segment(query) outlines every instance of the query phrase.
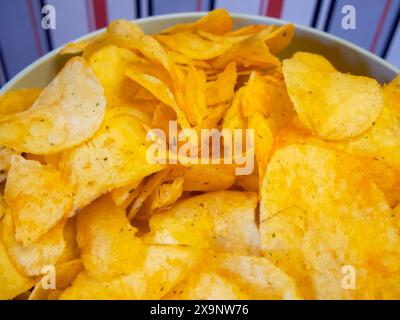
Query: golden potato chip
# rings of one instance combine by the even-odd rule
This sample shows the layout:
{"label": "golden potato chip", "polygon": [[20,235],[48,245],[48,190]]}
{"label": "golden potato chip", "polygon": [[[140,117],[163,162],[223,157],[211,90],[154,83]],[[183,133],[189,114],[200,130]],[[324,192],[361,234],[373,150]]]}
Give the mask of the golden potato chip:
{"label": "golden potato chip", "polygon": [[163,299],[170,300],[247,300],[249,298],[234,281],[230,281],[222,275],[218,274],[218,271],[208,266],[200,266],[195,269],[182,281],[175,286],[171,290]]}
{"label": "golden potato chip", "polygon": [[286,24],[269,33],[268,30],[263,30],[259,33],[265,37],[264,40],[269,49],[272,54],[276,54],[278,53],[290,45],[294,36],[295,28],[293,24]]}
{"label": "golden potato chip", "polygon": [[123,206],[123,205],[131,196],[136,190],[139,186],[141,184],[142,180],[137,180],[130,183],[128,184],[119,188],[114,189],[110,194],[116,206]]}
{"label": "golden potato chip", "polygon": [[289,59],[283,61],[283,71],[289,95],[293,103],[298,115],[304,126],[320,137],[332,140],[340,140],[360,135],[373,125],[382,113],[383,105],[383,95],[380,86],[376,80],[370,78],[350,75],[341,73],[335,70],[320,69],[320,62],[323,58],[314,54],[299,52]]}
{"label": "golden potato chip", "polygon": [[234,184],[235,178],[235,168],[233,165],[217,164],[201,164],[197,165],[192,165],[187,168],[184,173],[184,180],[183,191],[216,191],[220,190],[227,189]]}
{"label": "golden potato chip", "polygon": [[171,50],[176,51],[191,59],[202,60],[208,60],[220,56],[228,50],[229,50],[232,45],[229,41],[213,41],[206,39],[202,37],[198,34],[190,32],[179,32],[181,33],[167,34],[161,34],[156,36],[157,40]]}
{"label": "golden potato chip", "polygon": [[75,299],[159,299],[164,295],[190,272],[194,266],[198,264],[204,256],[204,251],[194,248],[179,246],[149,246],[142,256],[144,258],[136,260],[137,266],[137,270],[129,274],[103,281],[97,280],[91,277],[85,272],[80,273],[69,288],[68,288],[61,294],[60,299],[64,300]]}
{"label": "golden potato chip", "polygon": [[76,259],[60,264],[55,267],[55,289],[48,288],[44,288],[42,283],[43,279],[39,280],[30,294],[28,300],[53,300],[57,299],[62,292],[62,290],[66,289],[83,269],[83,265],[80,259]]}
{"label": "golden potato chip", "polygon": [[30,109],[20,112],[0,117],[0,144],[25,152],[36,154],[44,154],[55,153],[75,146],[85,141],[92,136],[101,124],[105,111],[105,101],[102,87],[91,70],[83,59],[77,57],[70,60],[56,77],[42,93]]}
{"label": "golden potato chip", "polygon": [[388,84],[383,87],[385,106],[389,108],[396,116],[399,120],[400,118],[400,75],[399,75]]}
{"label": "golden potato chip", "polygon": [[63,232],[65,244],[64,249],[62,253],[57,262],[59,264],[65,263],[70,261],[75,260],[80,258],[80,250],[76,239],[77,235],[76,216],[75,217],[67,219]]}
{"label": "golden potato chip", "polygon": [[127,274],[136,268],[138,259],[143,252],[142,240],[135,236],[137,229],[131,226],[126,216],[124,208],[117,207],[109,196],[105,196],[95,201],[77,215],[77,240],[81,253],[81,258],[87,272],[91,276],[97,279],[104,279]]}
{"label": "golden potato chip", "polygon": [[169,106],[176,112],[177,116],[178,122],[182,127],[186,128],[190,127],[190,126],[183,111],[181,110],[176,101],[174,95],[165,83],[164,83],[159,79],[151,75],[143,73],[138,73],[133,69],[128,69],[127,76],[138,83],[154,95],[158,99],[163,103]]}
{"label": "golden potato chip", "polygon": [[89,63],[93,71],[103,86],[107,100],[108,106],[119,106],[123,103],[126,103],[133,99],[135,93],[138,88],[136,84],[129,79],[126,75],[126,71],[132,64],[145,62],[145,61],[131,51],[127,49],[114,46],[105,46],[91,56],[89,60]]}
{"label": "golden potato chip", "polygon": [[45,166],[36,161],[30,160],[26,160],[21,156],[13,156],[11,160],[11,164],[6,183],[4,196],[7,205],[7,209],[13,217],[15,228],[15,237],[17,241],[21,242],[23,246],[28,246],[34,243],[63,219],[68,214],[72,207],[74,191],[72,187],[60,172],[48,165]]}
{"label": "golden potato chip", "polygon": [[[307,145],[290,145],[276,151],[268,166],[261,191],[260,224],[263,254],[272,260],[297,282],[300,292],[305,298],[332,299],[359,298],[364,299],[393,298],[400,297],[395,283],[399,281],[398,248],[400,238],[393,221],[392,212],[383,194],[372,181],[363,163],[355,158],[325,148]],[[355,290],[347,290],[342,284],[349,269],[357,273],[357,284]]]}
{"label": "golden potato chip", "polygon": [[145,237],[146,242],[152,244],[188,245],[202,248],[213,247],[216,251],[233,252],[244,254],[258,254],[260,242],[258,229],[255,220],[255,209],[257,205],[257,198],[256,194],[251,193],[228,191],[220,191],[222,192],[208,193],[195,197],[190,198],[177,203],[172,209],[155,214],[149,219],[150,231]]}
{"label": "golden potato chip", "polygon": [[24,111],[30,108],[41,93],[42,89],[36,88],[31,88],[29,89],[19,89],[8,92],[1,96],[0,97],[0,116]]}
{"label": "golden potato chip", "polygon": [[98,36],[92,37],[91,38],[83,40],[76,42],[72,42],[67,44],[60,50],[59,54],[62,55],[73,55],[83,53],[90,45],[99,40],[102,36],[102,35]]}
{"label": "golden potato chip", "polygon": [[163,34],[171,34],[181,32],[203,31],[215,34],[224,34],[231,31],[233,26],[233,21],[226,9],[220,8],[209,12],[208,14],[201,18],[197,21],[193,23],[181,24],[177,24],[161,32]]}
{"label": "golden potato chip", "polygon": [[248,175],[243,175],[237,176],[235,182],[237,186],[241,189],[243,189],[246,191],[255,192],[255,193],[259,192],[260,177],[259,176],[257,170],[254,170],[252,174]]}
{"label": "golden potato chip", "polygon": [[[30,279],[19,272],[14,265],[9,256],[0,236],[0,279],[1,284],[0,297],[1,300],[11,299],[15,297],[29,289],[33,286],[34,280]],[[0,222],[0,235],[2,234],[2,226],[3,222]]]}
{"label": "golden potato chip", "polygon": [[230,63],[225,69],[225,70],[218,75],[216,80],[212,82],[207,83],[207,105],[213,105],[223,103],[228,101],[232,99],[234,95],[234,91],[237,78],[236,67],[235,63]]}
{"label": "golden potato chip", "polygon": [[21,153],[7,147],[2,146],[4,147],[0,147],[0,182],[3,182],[7,177],[7,173],[10,167],[11,158],[15,155],[19,155]]}
{"label": "golden potato chip", "polygon": [[245,89],[243,88],[242,88],[237,91],[236,91],[232,101],[223,118],[223,128],[227,128],[232,130],[237,129],[242,129],[247,127],[247,123],[242,111],[242,106],[241,108],[243,94]]}
{"label": "golden potato chip", "polygon": [[248,66],[264,68],[280,66],[280,61],[270,51],[265,41],[266,34],[270,34],[269,30],[263,30],[261,32],[233,45],[222,53],[213,61],[212,66],[217,69],[225,68],[232,60],[238,66],[247,68]]}
{"label": "golden potato chip", "polygon": [[[162,169],[164,165],[150,164],[146,158],[146,153],[149,142],[146,142],[146,132],[137,118],[132,116],[123,109],[115,109],[110,109],[101,128],[90,141],[63,155],[61,167],[69,173],[71,181],[76,185],[76,195],[74,201],[74,210],[84,207],[101,195],[116,188],[121,187],[134,182]],[[75,214],[72,211],[70,215]]]}
{"label": "golden potato chip", "polygon": [[258,165],[259,173],[260,178],[262,178],[265,172],[269,158],[270,151],[273,145],[273,134],[266,118],[260,113],[256,111],[249,119],[248,124],[248,128],[254,129],[254,142],[255,154]]}
{"label": "golden potato chip", "polygon": [[63,221],[58,224],[51,230],[34,243],[28,246],[24,246],[17,242],[15,238],[15,227],[11,215],[7,214],[3,217],[2,230],[2,236],[3,242],[11,259],[16,267],[23,275],[30,276],[36,276],[41,274],[44,266],[56,264],[64,249],[65,245],[63,233],[65,222]]}
{"label": "golden potato chip", "polygon": [[194,66],[190,66],[187,75],[185,83],[184,91],[185,97],[185,107],[184,109],[186,116],[190,123],[194,126],[201,123],[206,115],[207,111],[206,90],[206,77],[205,73],[201,70],[197,70]]}

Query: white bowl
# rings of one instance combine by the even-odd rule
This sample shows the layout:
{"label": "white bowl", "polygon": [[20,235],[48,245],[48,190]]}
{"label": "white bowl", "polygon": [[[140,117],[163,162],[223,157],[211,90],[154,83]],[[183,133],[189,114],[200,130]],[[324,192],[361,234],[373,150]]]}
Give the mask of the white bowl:
{"label": "white bowl", "polygon": [[[317,53],[327,57],[341,72],[349,72],[358,75],[364,75],[372,77],[383,83],[389,82],[392,79],[399,73],[398,69],[379,57],[349,42],[321,31],[308,27],[296,25],[296,34],[292,44],[279,55],[282,58],[291,56],[295,51],[304,51]],[[59,48],[50,52],[24,69],[14,77],[0,90],[0,95],[12,89],[35,87],[45,87],[61,68],[68,57],[58,56]],[[197,13],[183,13],[157,16],[136,20],[134,21],[143,29],[144,33],[153,34],[178,23],[186,23],[195,21],[206,13],[195,12]],[[231,14],[233,18],[235,28],[241,27],[251,24],[272,24],[281,25],[288,22],[277,19],[265,17],[242,14]],[[92,37],[105,31],[102,29],[75,40],[76,41]]]}

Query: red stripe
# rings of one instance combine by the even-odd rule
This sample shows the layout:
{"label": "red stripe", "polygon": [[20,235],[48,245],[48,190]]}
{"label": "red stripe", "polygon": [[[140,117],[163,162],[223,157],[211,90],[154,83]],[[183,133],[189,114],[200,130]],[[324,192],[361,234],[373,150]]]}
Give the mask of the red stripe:
{"label": "red stripe", "polygon": [[375,52],[382,30],[383,29],[386,18],[389,12],[389,10],[391,6],[392,0],[386,0],[385,6],[382,14],[380,18],[379,23],[376,30],[371,44],[370,49],[371,52]]}
{"label": "red stripe", "polygon": [[269,0],[265,15],[268,16],[278,18],[280,18],[282,13],[283,8],[284,0]]}
{"label": "red stripe", "polygon": [[39,33],[38,26],[38,22],[35,16],[35,12],[32,0],[28,0],[28,9],[31,23],[32,31],[33,29],[34,41],[35,45],[38,56],[42,56],[44,52],[43,48],[42,47]]}
{"label": "red stripe", "polygon": [[95,28],[98,29],[103,28],[107,26],[107,7],[106,0],[91,0],[93,1],[93,5],[95,21]]}
{"label": "red stripe", "polygon": [[196,11],[201,11],[202,9],[202,1],[200,0],[196,0]]}

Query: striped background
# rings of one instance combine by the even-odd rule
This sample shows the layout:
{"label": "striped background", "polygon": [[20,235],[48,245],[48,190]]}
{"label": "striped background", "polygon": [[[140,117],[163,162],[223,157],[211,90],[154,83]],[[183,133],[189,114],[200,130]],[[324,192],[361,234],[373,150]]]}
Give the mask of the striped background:
{"label": "striped background", "polygon": [[[26,66],[50,50],[89,32],[106,26],[109,21],[118,18],[134,19],[147,16],[178,12],[193,11],[206,11],[215,8],[223,7],[232,12],[244,13],[276,17],[317,28],[346,39],[367,49],[386,59],[400,68],[400,0],[0,0],[0,86]],[[42,30],[41,25],[41,8],[47,4],[55,5],[57,15],[57,30]],[[357,30],[345,30],[341,29],[342,7],[348,4],[353,5],[357,11]]]}

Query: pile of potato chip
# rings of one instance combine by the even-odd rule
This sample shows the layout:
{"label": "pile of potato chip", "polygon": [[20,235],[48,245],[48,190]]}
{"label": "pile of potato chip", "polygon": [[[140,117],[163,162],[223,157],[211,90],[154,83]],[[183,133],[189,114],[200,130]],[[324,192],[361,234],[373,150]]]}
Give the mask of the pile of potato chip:
{"label": "pile of potato chip", "polygon": [[[294,25],[281,26],[251,25],[233,31],[233,21],[225,10],[219,8],[193,23],[176,25],[155,35],[146,35],[131,21],[119,20],[112,22],[105,33],[85,41],[68,44],[59,54],[72,56],[48,87],[16,90],[0,97],[0,161],[1,168],[0,235],[0,299],[36,299],[400,299],[400,76],[383,87],[374,79],[341,73],[323,56],[298,51],[292,58],[281,61],[276,55],[289,45],[294,35]],[[252,174],[236,176],[234,164],[150,164],[145,157],[150,142],[145,139],[150,128],[160,128],[168,132],[168,122],[176,119],[181,128],[208,129],[254,129],[255,169]],[[48,289],[42,282],[52,267],[55,272],[55,285]]]}

